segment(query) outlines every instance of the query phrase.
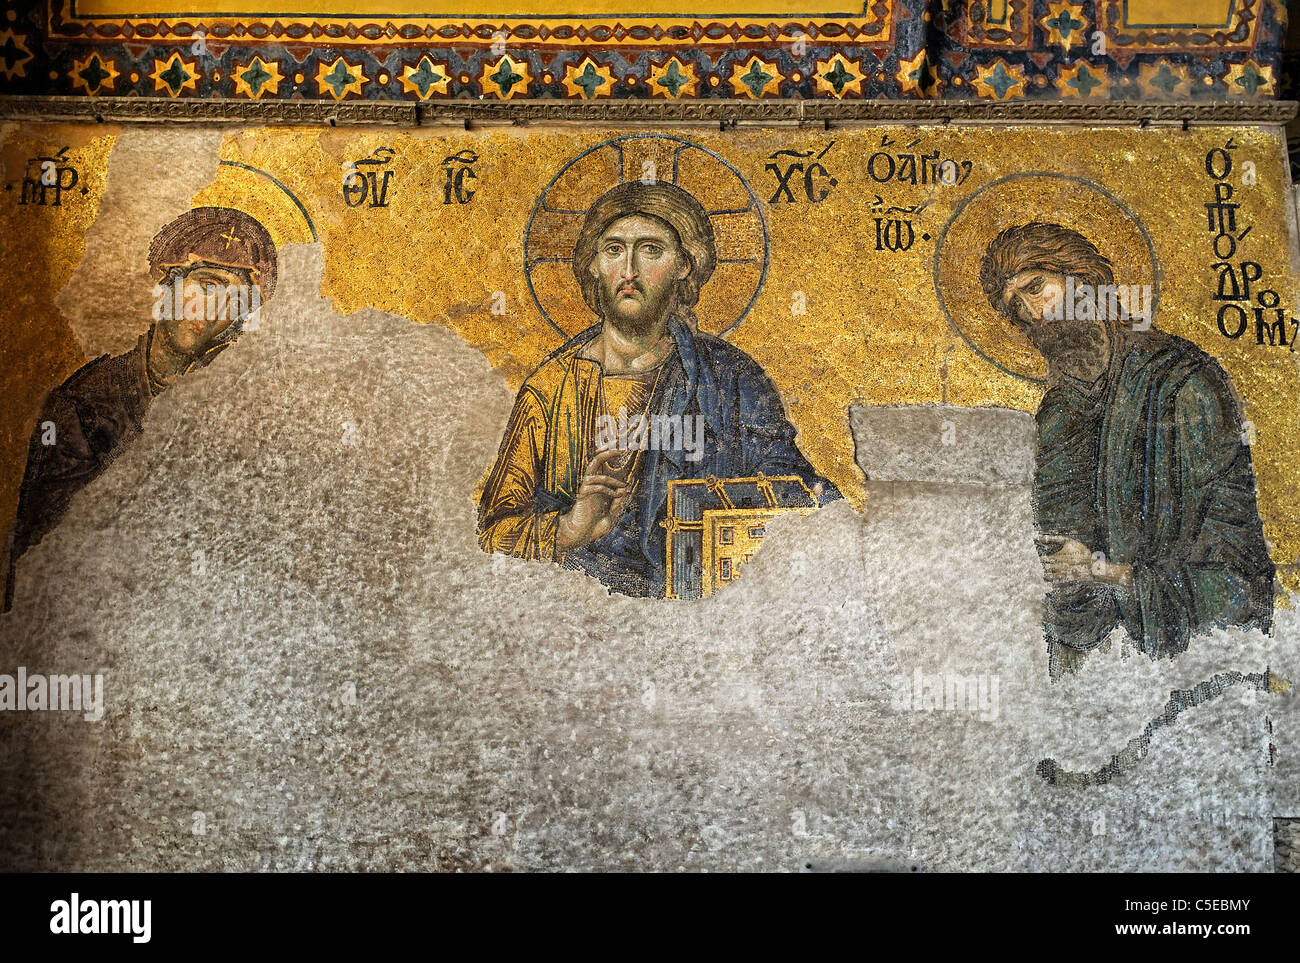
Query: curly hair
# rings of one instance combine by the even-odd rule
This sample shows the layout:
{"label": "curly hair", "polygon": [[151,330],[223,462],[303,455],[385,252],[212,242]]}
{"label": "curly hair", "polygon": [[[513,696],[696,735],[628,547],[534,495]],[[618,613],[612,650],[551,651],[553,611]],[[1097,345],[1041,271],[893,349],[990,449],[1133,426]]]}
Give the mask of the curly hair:
{"label": "curly hair", "polygon": [[992,306],[999,311],[1004,310],[1003,293],[1009,280],[1024,271],[1037,270],[1073,277],[1094,287],[1114,284],[1112,264],[1092,242],[1078,232],[1054,223],[1035,221],[1006,228],[989,245],[980,264],[980,283]]}

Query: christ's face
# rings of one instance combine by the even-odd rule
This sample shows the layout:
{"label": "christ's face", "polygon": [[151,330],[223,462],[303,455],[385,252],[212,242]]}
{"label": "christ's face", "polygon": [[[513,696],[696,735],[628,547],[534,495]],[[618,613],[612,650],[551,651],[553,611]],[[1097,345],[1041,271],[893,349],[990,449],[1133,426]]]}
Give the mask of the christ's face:
{"label": "christ's face", "polygon": [[1104,322],[1094,319],[1080,319],[1062,309],[1067,291],[1066,278],[1060,273],[1032,269],[1015,274],[1005,285],[1002,296],[1003,308],[1012,325],[1022,332],[1049,362],[1066,369],[1092,369],[1105,362],[1109,346],[1109,336]]}
{"label": "christ's face", "polygon": [[603,318],[621,329],[631,331],[647,331],[665,321],[677,284],[690,272],[690,263],[670,226],[658,218],[638,214],[621,218],[613,222],[600,237],[589,271],[597,278]]}

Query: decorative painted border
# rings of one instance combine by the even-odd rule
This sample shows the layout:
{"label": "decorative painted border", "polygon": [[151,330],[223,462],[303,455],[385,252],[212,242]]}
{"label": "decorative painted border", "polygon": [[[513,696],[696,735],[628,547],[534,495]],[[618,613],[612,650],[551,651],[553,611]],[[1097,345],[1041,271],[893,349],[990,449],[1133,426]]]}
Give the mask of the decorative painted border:
{"label": "decorative painted border", "polygon": [[77,14],[75,0],[48,0],[48,28],[51,39],[114,43],[137,40],[155,43],[190,42],[200,30],[211,42],[274,44],[310,43],[335,46],[398,47],[435,44],[513,44],[567,46],[605,45],[621,47],[790,42],[801,35],[816,43],[890,45],[895,0],[861,0],[862,14],[741,16],[697,14],[648,16],[608,14],[590,16],[415,16],[387,18],[366,13],[353,16],[265,15],[153,15],[98,17]]}
{"label": "decorative painted border", "polygon": [[1123,0],[1032,0],[1033,43],[1021,49],[983,45],[971,36],[970,17],[986,7],[988,0],[954,0],[944,12],[935,51],[926,51],[925,71],[934,97],[981,97],[996,100],[1043,97],[1067,100],[1249,98],[1284,96],[1281,63],[1287,13],[1284,0],[1234,0],[1231,23],[1222,30],[1148,29],[1133,31],[1123,26]]}
{"label": "decorative painted border", "polygon": [[1281,93],[1276,65],[1266,57],[1139,56],[1124,64],[998,50],[934,59],[925,49],[910,60],[892,52],[883,60],[861,47],[798,59],[788,53],[733,49],[715,60],[702,51],[618,57],[613,65],[576,50],[547,57],[536,52],[507,53],[495,58],[436,52],[377,60],[368,52],[314,52],[302,62],[253,49],[235,49],[209,60],[175,51],[140,61],[118,51],[91,50],[82,57],[69,56],[66,68],[50,70],[48,83],[9,83],[6,93],[80,95],[95,99],[125,95],[148,98],[363,102],[450,102],[466,99],[512,102],[711,99],[1020,99],[1071,100],[1273,98]]}
{"label": "decorative painted border", "polygon": [[1029,49],[1032,45],[1034,24],[1031,12],[1034,5],[1033,0],[1005,0],[1005,15],[1001,21],[991,19],[990,0],[969,0],[965,9],[965,15],[955,19],[956,36],[963,45],[969,48]]}
{"label": "decorative painted border", "polygon": [[[195,24],[169,22],[170,41],[135,33],[108,38],[48,37],[47,7],[33,9],[20,0],[0,0],[0,93],[31,95],[116,96],[213,100],[357,102],[552,101],[747,99],[893,100],[902,98],[1060,101],[1265,99],[1288,95],[1280,64],[1286,13],[1281,0],[1237,0],[1233,23],[1250,21],[1250,35],[1159,32],[1155,53],[1111,40],[1097,19],[1122,0],[1007,0],[1005,24],[987,22],[988,0],[889,0],[891,43],[848,42],[822,34],[798,38],[775,27],[752,41],[719,43],[691,31],[654,43],[592,39],[580,45],[494,37],[491,23],[461,23],[460,40],[392,37],[326,37],[322,26],[298,43],[196,34]],[[729,25],[726,37],[737,35],[738,24]],[[59,8],[73,0],[46,0]]]}
{"label": "decorative painted border", "polygon": [[77,0],[45,0],[34,9],[20,0],[0,0],[0,43],[0,92],[17,94],[126,95],[148,97],[412,101],[443,98],[550,99],[745,97],[888,97],[900,95],[898,50],[921,49],[927,28],[929,0],[853,0],[851,7],[871,14],[830,19],[795,15],[758,19],[690,17],[674,23],[673,18],[614,20],[424,19],[403,24],[378,17],[252,20],[229,16],[167,19],[157,15],[100,20],[70,17]]}
{"label": "decorative painted border", "polygon": [[1220,27],[1129,26],[1127,22],[1127,3],[1123,0],[1095,0],[1097,7],[1104,8],[1101,18],[1101,26],[1110,44],[1134,52],[1167,51],[1186,51],[1212,47],[1224,50],[1248,51],[1254,48],[1261,13],[1260,8],[1267,0],[1233,0],[1228,24]]}

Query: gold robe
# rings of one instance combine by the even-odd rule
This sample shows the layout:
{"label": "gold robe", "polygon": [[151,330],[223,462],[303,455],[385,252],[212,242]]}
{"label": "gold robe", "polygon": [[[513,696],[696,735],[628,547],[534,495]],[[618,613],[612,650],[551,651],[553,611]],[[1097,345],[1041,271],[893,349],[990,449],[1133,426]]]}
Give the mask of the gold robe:
{"label": "gold robe", "polygon": [[561,512],[540,507],[538,496],[542,490],[568,500],[576,498],[585,469],[596,449],[597,418],[607,410],[602,390],[602,367],[598,362],[578,356],[585,344],[575,344],[547,360],[529,377],[521,389],[507,427],[496,462],[481,495],[479,515],[479,544],[487,552],[500,552],[528,559],[562,560],[563,554],[556,551],[556,530]]}

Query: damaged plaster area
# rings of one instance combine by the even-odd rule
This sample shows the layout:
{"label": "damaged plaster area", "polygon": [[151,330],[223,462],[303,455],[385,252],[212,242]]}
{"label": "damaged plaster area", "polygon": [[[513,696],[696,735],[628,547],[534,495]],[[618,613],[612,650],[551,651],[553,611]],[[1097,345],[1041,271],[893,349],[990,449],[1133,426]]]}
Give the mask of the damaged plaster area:
{"label": "damaged plaster area", "polygon": [[[704,605],[613,598],[585,575],[480,552],[475,539],[474,486],[493,456],[513,398],[480,354],[446,331],[374,312],[338,317],[319,296],[320,249],[290,246],[283,251],[282,289],[254,333],[155,401],[143,437],[79,497],[69,517],[20,564],[14,611],[0,624],[0,652],[14,665],[80,667],[105,674],[105,718],[93,725],[55,714],[4,715],[4,848],[10,865],[121,868],[769,867],[907,858],[906,734],[887,720],[891,657],[867,601],[853,598],[862,573],[850,539],[830,548],[775,550],[777,568]],[[831,512],[811,530],[839,528]]]}
{"label": "damaged plaster area", "polygon": [[[864,584],[900,667],[912,676],[913,742],[915,761],[913,789],[942,810],[928,828],[946,837],[952,868],[975,865],[992,838],[1015,840],[1009,865],[1042,870],[1271,869],[1274,816],[1295,810],[1295,689],[1269,694],[1240,684],[1157,725],[1144,752],[1122,757],[1123,772],[1102,786],[1048,785],[1037,770],[1049,758],[1064,772],[1091,773],[1106,766],[1165,712],[1174,690],[1189,690],[1225,672],[1296,678],[1294,608],[1278,609],[1272,639],[1255,630],[1229,629],[1198,636],[1178,658],[1153,661],[1119,630],[1074,673],[1051,683],[1041,621],[1046,587],[1035,547],[1031,492],[1035,430],[1032,416],[1022,412],[940,406],[885,408],[856,407],[851,416],[859,464],[871,480],[862,524],[868,577]],[[999,718],[991,724],[927,697],[939,678],[991,686],[998,679]]]}
{"label": "damaged plaster area", "polygon": [[[281,251],[281,290],[238,345],[155,400],[141,439],[77,498],[66,520],[19,563],[14,612],[0,619],[0,664],[42,672],[104,673],[104,719],[91,724],[70,713],[4,713],[0,721],[0,846],[6,868],[83,870],[592,869],[1271,869],[1273,816],[1293,808],[1292,693],[1246,699],[1234,692],[1188,712],[1154,736],[1147,757],[1103,787],[1048,786],[1035,769],[1049,755],[1069,769],[1102,766],[1160,710],[1170,691],[1232,668],[1294,677],[1295,615],[1280,611],[1274,640],[1236,631],[1196,640],[1180,661],[1153,663],[1119,638],[1064,682],[1048,682],[1028,483],[1033,421],[1021,413],[856,408],[851,422],[871,491],[862,515],[840,501],[809,517],[779,519],[743,578],[716,596],[692,604],[613,597],[586,575],[479,551],[471,493],[494,457],[513,397],[481,354],[450,332],[372,310],[340,317],[320,295],[321,249],[292,244]],[[975,704],[933,706],[923,695],[936,677],[975,678]],[[943,421],[956,423],[956,444],[942,444]]]}
{"label": "damaged plaster area", "polygon": [[107,353],[118,354],[131,348],[140,332],[139,319],[150,319],[155,300],[147,255],[151,239],[179,212],[189,208],[191,196],[213,181],[217,173],[223,132],[219,129],[185,128],[169,130],[160,138],[156,133],[130,130],[119,133],[109,158],[105,188],[95,220],[86,233],[85,253],[56,302],[60,312],[67,318],[87,358]]}

